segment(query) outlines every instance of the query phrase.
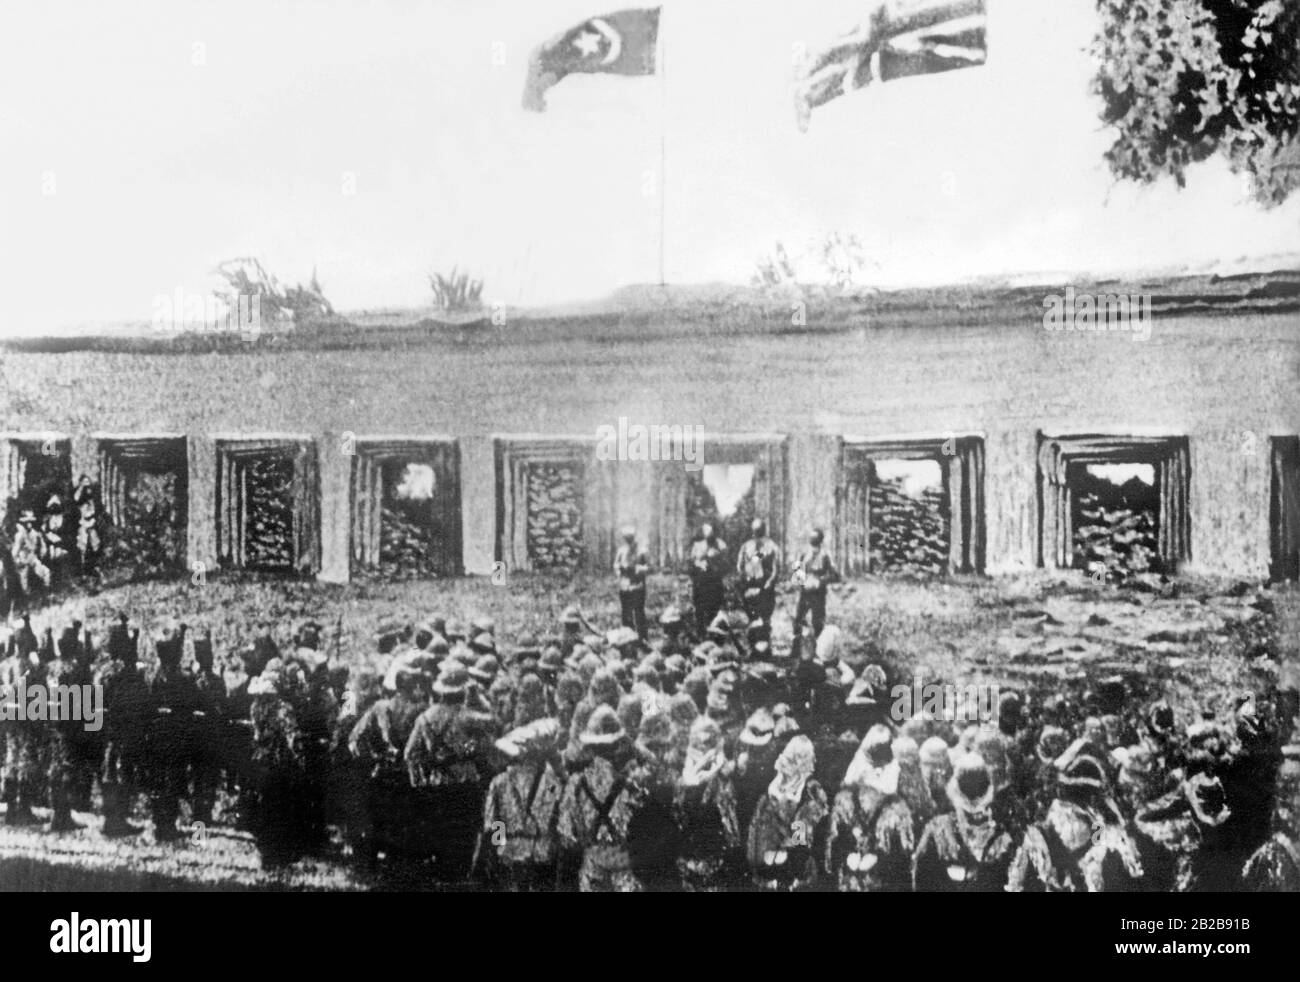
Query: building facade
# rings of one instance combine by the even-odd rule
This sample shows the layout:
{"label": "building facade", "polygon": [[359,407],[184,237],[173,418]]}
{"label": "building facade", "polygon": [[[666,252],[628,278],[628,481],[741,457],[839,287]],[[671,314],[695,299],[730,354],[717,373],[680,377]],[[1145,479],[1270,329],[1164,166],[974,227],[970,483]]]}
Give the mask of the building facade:
{"label": "building facade", "polygon": [[[1157,307],[1149,334],[1045,330],[1041,308],[1018,301],[987,304],[968,316],[912,310],[886,316],[848,309],[792,327],[779,318],[753,323],[700,311],[605,313],[386,334],[384,343],[185,353],[162,350],[9,350],[2,355],[9,392],[0,419],[0,498],[10,527],[24,488],[86,474],[99,483],[108,517],[118,516],[140,486],[171,488],[186,568],[263,568],[340,583],[382,563],[401,515],[393,489],[414,466],[426,486],[420,514],[430,516],[428,568],[439,575],[560,566],[605,567],[622,526],[636,526],[656,562],[673,567],[688,549],[703,470],[742,468],[749,488],[746,504],[789,552],[813,525],[824,527],[838,561],[852,573],[871,569],[871,478],[882,459],[932,461],[941,475],[946,569],[993,574],[1070,564],[1077,468],[1099,463],[1145,464],[1158,477],[1158,550],[1165,567],[1240,576],[1295,575],[1300,414],[1300,316],[1291,311]],[[658,455],[626,445],[612,456],[598,436],[621,423],[700,435],[698,468],[666,442]]]}

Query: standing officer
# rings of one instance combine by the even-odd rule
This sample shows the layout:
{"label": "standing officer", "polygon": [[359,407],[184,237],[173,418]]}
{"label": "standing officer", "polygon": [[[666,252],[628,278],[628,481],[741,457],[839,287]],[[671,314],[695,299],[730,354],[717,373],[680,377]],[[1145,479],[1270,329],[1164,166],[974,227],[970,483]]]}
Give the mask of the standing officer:
{"label": "standing officer", "polygon": [[767,628],[769,639],[771,619],[775,606],[775,592],[780,562],[778,549],[774,541],[767,537],[766,523],[761,519],[755,519],[752,524],[752,537],[742,545],[738,556],[737,567],[745,612],[751,621],[760,619]]}
{"label": "standing officer", "polygon": [[692,582],[693,602],[697,634],[703,635],[723,607],[726,543],[717,536],[714,527],[708,523],[701,525],[700,536],[692,543],[689,554],[689,572]]}
{"label": "standing officer", "polygon": [[808,547],[801,552],[794,565],[793,581],[799,589],[799,595],[794,622],[794,655],[798,656],[801,644],[805,616],[811,615],[814,643],[825,627],[827,585],[840,579],[840,575],[834,566],[827,552],[823,550],[824,532],[819,528],[813,528],[808,539]]}
{"label": "standing officer", "polygon": [[647,633],[646,610],[646,577],[650,568],[648,555],[637,542],[635,529],[628,527],[621,531],[623,543],[618,550],[615,558],[614,567],[618,582],[622,626],[636,630],[638,638],[645,639]]}

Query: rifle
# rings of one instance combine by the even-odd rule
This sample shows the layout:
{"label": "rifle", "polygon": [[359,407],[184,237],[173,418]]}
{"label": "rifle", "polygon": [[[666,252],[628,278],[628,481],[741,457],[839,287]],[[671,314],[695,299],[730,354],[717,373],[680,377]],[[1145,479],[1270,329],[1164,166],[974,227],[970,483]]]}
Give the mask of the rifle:
{"label": "rifle", "polygon": [[577,613],[580,622],[587,631],[590,634],[603,636],[603,632],[590,623],[579,609]]}

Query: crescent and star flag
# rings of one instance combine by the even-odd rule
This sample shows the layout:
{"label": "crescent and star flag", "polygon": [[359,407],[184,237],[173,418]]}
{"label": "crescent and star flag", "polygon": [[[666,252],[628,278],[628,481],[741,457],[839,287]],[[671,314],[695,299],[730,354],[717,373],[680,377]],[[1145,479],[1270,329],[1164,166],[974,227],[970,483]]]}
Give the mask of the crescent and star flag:
{"label": "crescent and star flag", "polygon": [[604,73],[636,76],[656,74],[656,50],[660,8],[625,10],[589,19],[539,46],[531,55],[523,100],[524,109],[541,112],[546,108],[545,93],[567,75],[575,73]]}
{"label": "crescent and star flag", "polygon": [[986,63],[986,0],[878,0],[865,25],[854,30],[812,59],[796,80],[795,99],[798,127],[806,132],[812,109],[877,80],[886,81],[903,77],[937,73]]}

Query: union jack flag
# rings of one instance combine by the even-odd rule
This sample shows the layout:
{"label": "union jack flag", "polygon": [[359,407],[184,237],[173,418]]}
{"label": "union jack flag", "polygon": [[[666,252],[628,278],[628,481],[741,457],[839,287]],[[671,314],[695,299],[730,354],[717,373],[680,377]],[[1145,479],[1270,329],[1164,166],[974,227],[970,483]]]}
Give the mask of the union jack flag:
{"label": "union jack flag", "polygon": [[807,62],[796,78],[795,97],[797,121],[801,130],[806,130],[812,109],[877,80],[883,81],[980,65],[986,61],[986,0],[882,0],[874,6],[865,25],[854,29]]}

